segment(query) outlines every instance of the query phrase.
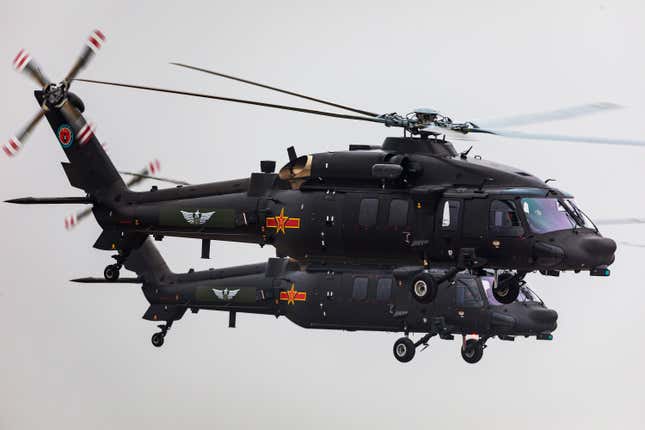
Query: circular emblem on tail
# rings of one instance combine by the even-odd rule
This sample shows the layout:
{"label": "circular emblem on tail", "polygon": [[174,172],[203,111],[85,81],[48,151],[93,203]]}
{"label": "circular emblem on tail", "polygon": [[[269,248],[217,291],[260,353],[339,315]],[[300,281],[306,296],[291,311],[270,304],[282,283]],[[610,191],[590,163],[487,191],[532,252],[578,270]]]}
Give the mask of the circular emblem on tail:
{"label": "circular emblem on tail", "polygon": [[65,124],[66,125],[61,125],[58,129],[57,134],[59,141],[63,147],[63,148],[67,149],[72,145],[74,137],[73,132],[70,126]]}

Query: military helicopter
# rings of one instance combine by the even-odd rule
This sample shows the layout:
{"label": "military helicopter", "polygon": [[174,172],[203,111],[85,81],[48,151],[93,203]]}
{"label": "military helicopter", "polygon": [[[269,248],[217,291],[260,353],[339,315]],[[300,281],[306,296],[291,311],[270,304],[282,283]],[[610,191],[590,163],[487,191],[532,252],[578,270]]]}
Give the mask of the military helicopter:
{"label": "military helicopter", "polygon": [[[422,304],[413,300],[404,284],[396,279],[392,270],[356,265],[303,266],[287,258],[272,258],[265,263],[176,274],[171,272],[152,241],[148,238],[140,247],[132,251],[124,261],[125,268],[133,271],[139,276],[110,281],[103,278],[80,278],[73,281],[83,283],[127,283],[142,284],[142,290],[150,305],[142,318],[165,323],[151,338],[153,346],[161,347],[173,322],[181,319],[189,308],[194,314],[202,310],[216,310],[229,312],[229,327],[236,327],[237,313],[247,313],[284,316],[301,327],[321,329],[402,332],[406,334],[395,342],[392,353],[400,363],[412,360],[418,347],[426,348],[432,336],[451,341],[455,335],[462,335],[461,355],[466,362],[475,363],[481,360],[487,340],[494,337],[511,342],[516,336],[533,337],[539,340],[550,340],[556,327],[557,313],[549,308],[523,283],[518,299],[512,304],[500,304],[492,294],[494,274],[471,275],[466,270],[439,284],[437,297],[432,303]],[[431,273],[437,278],[446,278],[444,271],[432,269]],[[416,332],[424,335],[415,342],[408,335]]]}
{"label": "military helicopter", "polygon": [[[290,257],[304,264],[325,265],[355,262],[394,269],[416,300],[424,304],[435,299],[439,284],[463,270],[493,269],[496,273],[495,298],[509,304],[519,295],[522,278],[530,271],[556,276],[563,270],[586,271],[595,276],[608,276],[616,247],[615,241],[602,237],[594,224],[574,202],[572,196],[523,171],[457,152],[445,135],[491,134],[506,137],[642,145],[640,141],[529,134],[481,127],[473,122],[456,122],[432,109],[418,109],[405,117],[394,113],[381,115],[187,65],[176,64],[351,111],[352,115],[136,85],[81,79],[76,77],[106,40],[102,32],[94,31],[76,64],[59,84],[51,83],[28,53],[22,50],[14,60],[15,67],[31,76],[42,88],[34,93],[41,110],[22,132],[3,147],[7,155],[14,156],[40,118],[46,117],[69,161],[62,164],[71,185],[84,191],[85,196],[11,199],[7,202],[26,204],[88,204],[103,231],[93,247],[118,252],[103,273],[107,280],[116,280],[129,253],[141,246],[149,235],[160,241],[165,235],[202,239],[201,257],[209,258],[211,239],[274,246],[278,257]],[[382,145],[351,145],[348,151],[328,152],[299,156],[293,147],[288,148],[289,162],[275,174],[275,161],[261,161],[260,172],[241,179],[136,192],[130,190],[106,154],[96,136],[94,126],[84,119],[84,102],[68,89],[74,80],[219,100],[380,124],[403,129],[403,137],[387,137]],[[562,119],[610,108],[614,105],[601,104],[535,115],[532,120]],[[429,271],[431,267],[445,267],[448,278],[437,278]],[[529,117],[516,118],[514,123],[528,123]]]}

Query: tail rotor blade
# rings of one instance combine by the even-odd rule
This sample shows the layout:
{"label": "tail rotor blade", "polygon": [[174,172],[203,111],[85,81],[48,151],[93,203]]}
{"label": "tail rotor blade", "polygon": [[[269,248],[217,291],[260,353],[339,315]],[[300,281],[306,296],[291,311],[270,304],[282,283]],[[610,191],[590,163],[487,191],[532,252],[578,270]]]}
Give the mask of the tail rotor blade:
{"label": "tail rotor blade", "polygon": [[43,89],[49,85],[50,81],[43,73],[38,65],[27,51],[22,48],[13,60],[13,65],[16,70],[20,72],[26,72],[28,76],[35,80]]}
{"label": "tail rotor blade", "polygon": [[7,156],[11,157],[17,154],[21,149],[24,145],[28,137],[38,123],[44,115],[44,111],[41,109],[21,132],[14,136],[9,139],[8,143],[4,144],[2,148],[4,152]]}
{"label": "tail rotor blade", "polygon": [[65,229],[69,230],[73,229],[79,222],[91,214],[93,208],[89,208],[89,207],[79,212],[71,215],[65,218]]}
{"label": "tail rotor blade", "polygon": [[105,35],[99,30],[94,30],[88,38],[86,45],[75,63],[67,75],[64,80],[69,83],[76,77],[81,70],[85,68],[94,55],[99,51],[106,40]]}

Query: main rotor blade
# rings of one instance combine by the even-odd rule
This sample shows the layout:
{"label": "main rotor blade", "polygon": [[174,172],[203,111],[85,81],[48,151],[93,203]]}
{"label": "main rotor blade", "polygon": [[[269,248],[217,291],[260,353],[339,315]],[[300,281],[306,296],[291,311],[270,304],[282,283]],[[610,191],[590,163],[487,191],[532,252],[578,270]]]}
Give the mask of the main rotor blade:
{"label": "main rotor blade", "polygon": [[517,126],[569,119],[592,114],[603,111],[622,109],[619,105],[607,102],[600,102],[598,103],[586,104],[545,112],[519,115],[505,118],[495,119],[487,121],[475,121],[478,125],[482,125],[486,128],[504,128],[512,126]]}
{"label": "main rotor blade", "polygon": [[640,243],[636,243],[624,241],[619,242],[620,246],[621,245],[632,247],[645,248],[645,244]]}
{"label": "main rotor blade", "polygon": [[622,225],[641,224],[645,224],[645,219],[641,218],[617,218],[613,219],[600,219],[594,222],[595,224],[600,225]]}
{"label": "main rotor blade", "polygon": [[176,62],[171,62],[170,64],[181,67],[194,70],[244,83],[271,90],[301,98],[337,108],[372,117],[378,117],[379,114],[354,108],[336,103],[308,96],[298,93],[286,90],[252,81],[233,76],[198,67]]}
{"label": "main rotor blade", "polygon": [[277,109],[293,111],[336,118],[364,121],[385,124],[386,120],[383,118],[377,118],[361,116],[342,114],[316,110],[269,103],[240,99],[190,92],[128,84],[77,78],[76,81],[136,89],[196,97],[237,103]]}
{"label": "main rotor blade", "polygon": [[595,144],[608,144],[628,146],[645,146],[645,141],[624,139],[618,139],[587,136],[576,136],[552,134],[533,133],[505,130],[495,130],[480,128],[473,128],[468,129],[467,133],[478,133],[489,134],[512,138],[519,139],[537,140],[586,143]]}

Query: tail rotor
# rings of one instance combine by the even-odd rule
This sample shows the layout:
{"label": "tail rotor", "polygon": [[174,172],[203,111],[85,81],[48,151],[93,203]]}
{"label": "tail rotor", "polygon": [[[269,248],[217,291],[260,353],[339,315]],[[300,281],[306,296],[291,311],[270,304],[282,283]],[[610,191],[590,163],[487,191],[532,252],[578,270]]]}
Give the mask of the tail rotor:
{"label": "tail rotor", "polygon": [[[90,35],[84,48],[64,80],[58,85],[53,84],[46,76],[39,65],[25,49],[21,49],[13,60],[13,65],[16,70],[24,73],[38,84],[45,94],[44,101],[41,108],[23,130],[11,137],[7,143],[2,146],[3,152],[9,157],[14,157],[23,147],[28,137],[44,115],[47,103],[62,103],[66,98],[70,83],[85,67],[106,41],[105,35],[99,30],[94,30]],[[94,130],[93,125],[89,124],[81,137],[81,143],[87,142],[92,135]],[[66,109],[70,114],[74,114],[71,109]]]}

